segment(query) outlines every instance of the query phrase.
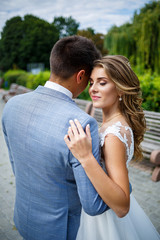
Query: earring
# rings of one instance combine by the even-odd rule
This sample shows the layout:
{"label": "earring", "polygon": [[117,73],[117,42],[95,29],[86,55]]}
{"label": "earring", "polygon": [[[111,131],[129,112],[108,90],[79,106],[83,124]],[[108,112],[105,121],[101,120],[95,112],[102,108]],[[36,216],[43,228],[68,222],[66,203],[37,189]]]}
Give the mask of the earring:
{"label": "earring", "polygon": [[119,100],[120,101],[122,101],[122,97],[120,95]]}

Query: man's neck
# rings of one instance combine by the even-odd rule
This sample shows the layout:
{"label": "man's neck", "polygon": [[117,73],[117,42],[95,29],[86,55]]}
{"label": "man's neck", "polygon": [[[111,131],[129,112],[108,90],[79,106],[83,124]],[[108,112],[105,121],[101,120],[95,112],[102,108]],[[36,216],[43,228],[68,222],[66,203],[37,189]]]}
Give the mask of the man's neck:
{"label": "man's neck", "polygon": [[53,81],[47,81],[44,86],[45,87],[58,91],[66,95],[71,98],[73,97],[73,96],[72,92],[68,90],[68,89],[61,85]]}
{"label": "man's neck", "polygon": [[52,74],[49,80],[50,81],[54,83],[58,84],[66,89],[71,92],[74,97],[74,92],[76,88],[75,83],[74,76],[71,77],[67,79],[63,79],[57,76],[53,75]]}

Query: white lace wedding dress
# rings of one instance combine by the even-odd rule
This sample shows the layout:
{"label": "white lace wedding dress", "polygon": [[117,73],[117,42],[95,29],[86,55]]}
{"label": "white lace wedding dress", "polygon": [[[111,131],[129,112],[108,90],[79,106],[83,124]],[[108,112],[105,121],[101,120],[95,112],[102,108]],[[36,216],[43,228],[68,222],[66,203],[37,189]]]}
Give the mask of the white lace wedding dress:
{"label": "white lace wedding dress", "polygon": [[[130,198],[130,209],[128,214],[124,217],[120,218],[116,215],[112,209],[110,209],[102,214],[97,216],[90,216],[83,211],[85,210],[82,209],[80,225],[77,236],[76,240],[160,240],[160,236],[151,222],[137,202],[134,197],[132,192]],[[118,122],[110,126],[102,133],[100,133],[100,140],[101,146],[103,146],[105,137],[107,134],[111,133],[118,137],[126,146],[126,153],[128,158],[126,163],[128,168],[128,162],[132,159],[134,150],[133,132],[130,127],[121,125],[121,122]]]}

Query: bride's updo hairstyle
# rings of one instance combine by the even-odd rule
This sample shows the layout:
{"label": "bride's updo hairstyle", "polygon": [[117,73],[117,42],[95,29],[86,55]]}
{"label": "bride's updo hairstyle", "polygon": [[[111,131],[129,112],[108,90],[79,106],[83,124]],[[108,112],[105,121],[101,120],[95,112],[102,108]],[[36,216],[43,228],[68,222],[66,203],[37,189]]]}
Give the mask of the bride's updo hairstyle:
{"label": "bride's updo hairstyle", "polygon": [[132,128],[134,136],[134,158],[139,160],[143,158],[142,151],[140,144],[142,142],[146,128],[146,123],[143,110],[141,106],[142,102],[140,86],[139,80],[135,73],[133,71],[130,66],[129,61],[126,57],[119,55],[107,55],[100,60],[96,60],[94,64],[94,67],[102,67],[104,68],[106,73],[110,80],[111,80],[115,83],[120,97],[121,97],[121,101],[119,101],[120,112],[121,111],[130,127]]}

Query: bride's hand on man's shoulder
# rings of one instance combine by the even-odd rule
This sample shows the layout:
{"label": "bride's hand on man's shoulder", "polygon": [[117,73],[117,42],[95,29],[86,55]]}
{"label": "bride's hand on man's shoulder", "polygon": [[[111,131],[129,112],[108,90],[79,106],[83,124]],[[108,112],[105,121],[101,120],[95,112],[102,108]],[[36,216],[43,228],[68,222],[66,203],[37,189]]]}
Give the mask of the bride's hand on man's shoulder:
{"label": "bride's hand on man's shoulder", "polygon": [[68,133],[69,134],[65,135],[64,140],[70,150],[76,159],[78,159],[81,164],[89,158],[92,154],[92,141],[91,136],[89,123],[86,127],[85,132],[83,129],[80,123],[76,118],[73,122],[73,120],[69,120],[70,126],[68,129]]}

